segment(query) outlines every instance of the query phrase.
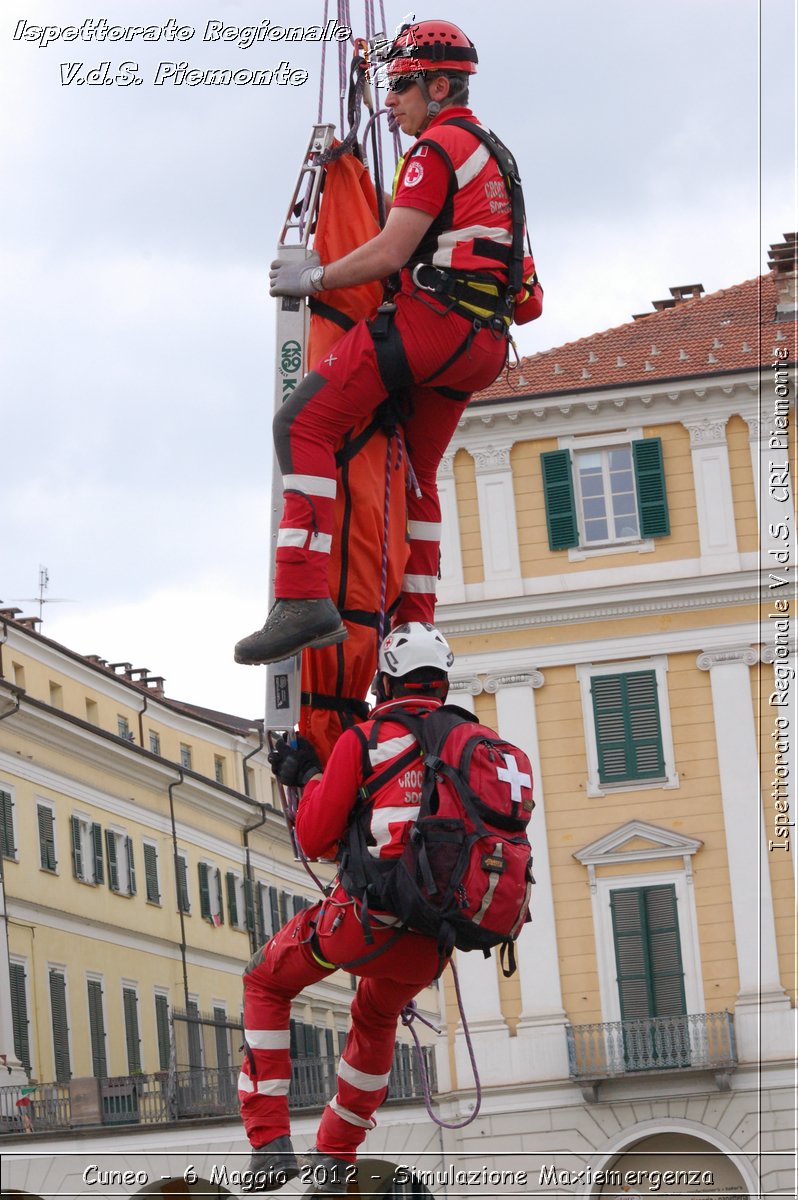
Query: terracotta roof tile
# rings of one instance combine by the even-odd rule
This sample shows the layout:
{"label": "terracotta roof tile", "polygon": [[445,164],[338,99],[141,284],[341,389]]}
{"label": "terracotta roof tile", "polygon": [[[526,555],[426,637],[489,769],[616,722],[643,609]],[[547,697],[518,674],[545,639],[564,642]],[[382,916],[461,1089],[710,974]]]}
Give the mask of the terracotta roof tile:
{"label": "terracotta roof tile", "polygon": [[712,374],[755,368],[761,351],[762,363],[770,363],[774,346],[785,340],[785,321],[776,321],[777,285],[774,272],[702,297],[684,299],[625,324],[522,359],[520,367],[503,373],[491,386],[475,396],[474,403],[498,402],[514,396],[574,392]]}

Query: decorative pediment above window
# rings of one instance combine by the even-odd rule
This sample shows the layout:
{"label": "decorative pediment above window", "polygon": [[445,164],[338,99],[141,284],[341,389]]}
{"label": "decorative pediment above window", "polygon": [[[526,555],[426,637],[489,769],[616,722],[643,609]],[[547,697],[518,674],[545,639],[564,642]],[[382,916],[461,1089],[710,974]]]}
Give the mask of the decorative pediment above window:
{"label": "decorative pediment above window", "polygon": [[692,856],[703,846],[703,842],[639,820],[631,820],[573,854],[574,858],[587,867],[591,889],[595,890],[596,866],[679,858],[683,859],[685,872],[688,882],[692,882]]}

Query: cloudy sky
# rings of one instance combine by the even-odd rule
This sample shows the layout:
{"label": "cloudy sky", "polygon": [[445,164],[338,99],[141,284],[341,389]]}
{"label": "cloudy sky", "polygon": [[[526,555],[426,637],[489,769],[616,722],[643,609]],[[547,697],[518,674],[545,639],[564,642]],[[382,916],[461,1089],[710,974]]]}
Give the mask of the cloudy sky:
{"label": "cloudy sky", "polygon": [[[248,716],[261,715],[265,671],[232,664],[232,643],[261,624],[266,612],[274,307],[266,288],[267,270],[318,104],[321,57],[319,43],[205,41],[208,21],[233,26],[322,23],[322,0],[265,4],[242,0],[108,0],[100,7],[68,0],[4,0],[0,22],[1,87],[0,145],[6,185],[0,200],[3,521],[0,536],[0,599],[35,615],[39,566],[48,567],[50,585],[43,632],[78,651],[148,667],[166,678],[168,695]],[[793,0],[438,0],[429,14],[459,21],[479,47],[480,65],[471,95],[476,112],[514,149],[521,166],[536,257],[546,293],[545,316],[518,337],[523,353],[534,353],[629,320],[677,284],[700,282],[711,292],[765,271],[768,244],[796,227],[792,114],[795,103]],[[221,87],[156,84],[160,64],[186,62],[189,68],[276,69],[282,60],[310,75],[303,86]],[[187,41],[114,43],[56,38],[46,47],[24,37],[32,25],[69,26],[104,17],[113,26],[182,24],[196,31]],[[79,85],[73,79],[104,63],[136,62],[141,84]],[[338,121],[337,55],[328,54],[325,120]],[[362,0],[350,0],[356,34],[364,32]],[[407,14],[387,3],[389,28]]]}

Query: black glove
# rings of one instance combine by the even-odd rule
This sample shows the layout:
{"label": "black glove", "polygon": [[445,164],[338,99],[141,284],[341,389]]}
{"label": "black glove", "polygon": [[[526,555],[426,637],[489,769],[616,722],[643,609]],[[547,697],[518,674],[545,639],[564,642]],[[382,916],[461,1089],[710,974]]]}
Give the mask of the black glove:
{"label": "black glove", "polygon": [[268,761],[275,776],[285,787],[303,787],[310,777],[322,771],[321,763],[311,742],[297,734],[293,740],[296,745],[291,745],[285,736],[274,745],[268,755]]}

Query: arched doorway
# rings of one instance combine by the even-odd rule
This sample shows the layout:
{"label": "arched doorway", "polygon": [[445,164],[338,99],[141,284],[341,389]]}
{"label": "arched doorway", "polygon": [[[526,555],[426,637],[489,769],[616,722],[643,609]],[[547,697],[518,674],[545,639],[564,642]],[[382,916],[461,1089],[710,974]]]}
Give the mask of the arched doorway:
{"label": "arched doorway", "polygon": [[659,1196],[680,1196],[684,1200],[698,1200],[705,1197],[728,1197],[734,1200],[749,1200],[749,1187],[733,1155],[695,1134],[675,1129],[648,1134],[628,1144],[602,1167],[603,1181],[592,1194],[604,1198],[623,1196],[625,1200],[635,1200],[656,1191]]}

